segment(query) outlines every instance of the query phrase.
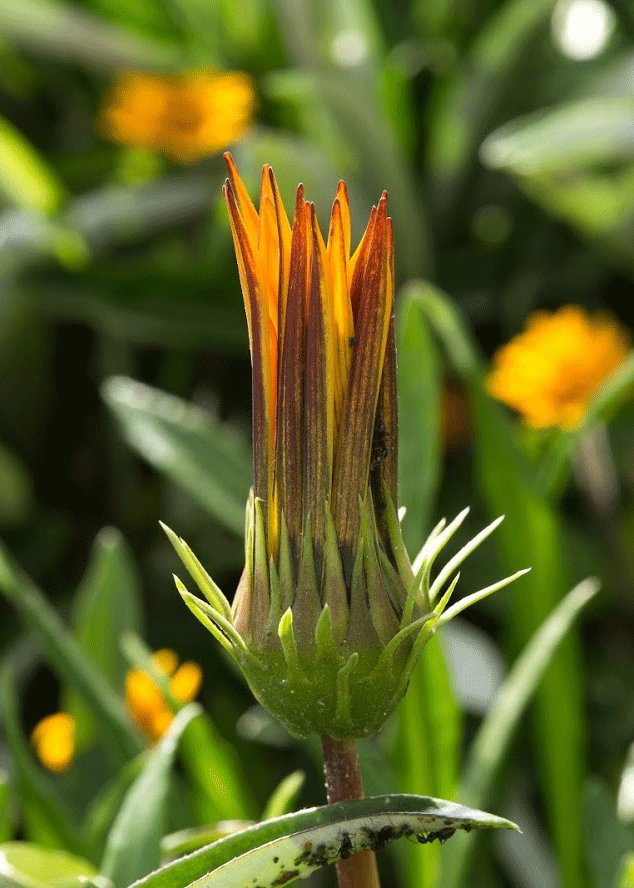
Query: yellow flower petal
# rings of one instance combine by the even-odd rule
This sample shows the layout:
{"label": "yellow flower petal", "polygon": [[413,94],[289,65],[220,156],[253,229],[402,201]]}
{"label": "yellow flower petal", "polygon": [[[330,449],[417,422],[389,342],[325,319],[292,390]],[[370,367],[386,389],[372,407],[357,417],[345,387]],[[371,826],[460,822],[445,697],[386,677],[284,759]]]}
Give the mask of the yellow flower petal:
{"label": "yellow flower petal", "polygon": [[129,72],[118,79],[105,99],[100,118],[100,128],[107,137],[118,143],[162,153],[181,163],[188,163],[219,152],[241,137],[250,125],[255,105],[255,92],[250,78],[241,72],[227,72],[218,74],[203,71],[174,75],[158,75],[140,72]]}
{"label": "yellow flower petal", "polygon": [[190,661],[186,661],[180,665],[170,680],[170,691],[172,695],[178,702],[183,704],[188,703],[195,699],[200,689],[202,681],[202,671],[200,667],[197,663]]}
{"label": "yellow flower petal", "polygon": [[38,757],[42,764],[50,770],[56,772],[62,772],[66,770],[72,761],[74,754],[75,720],[67,713],[59,712],[50,715],[41,720],[35,727],[31,735],[31,741]]}
{"label": "yellow flower petal", "polygon": [[589,403],[603,382],[626,359],[630,346],[629,333],[611,317],[599,313],[589,316],[580,306],[568,305],[554,313],[536,312],[527,319],[525,330],[496,352],[493,358],[493,367],[487,379],[487,389],[492,396],[518,411],[527,426],[538,429],[556,426],[566,429],[574,429],[582,423]]}

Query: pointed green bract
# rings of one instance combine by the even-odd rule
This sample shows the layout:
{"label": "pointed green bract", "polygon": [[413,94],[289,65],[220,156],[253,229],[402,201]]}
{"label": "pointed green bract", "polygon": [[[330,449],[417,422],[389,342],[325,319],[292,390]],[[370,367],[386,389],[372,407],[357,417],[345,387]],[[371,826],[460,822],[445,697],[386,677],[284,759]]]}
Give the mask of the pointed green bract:
{"label": "pointed green bract", "polygon": [[[323,578],[316,575],[311,524],[308,518],[295,573],[284,520],[281,524],[278,562],[271,555],[267,560],[261,542],[264,532],[264,514],[257,498],[249,512],[252,524],[248,531],[253,554],[231,608],[190,550],[175,534],[167,533],[206,599],[194,597],[177,578],[176,585],[187,606],[239,664],[256,698],[295,735],[303,737],[315,732],[341,739],[368,737],[377,731],[399,703],[425,644],[439,628],[468,606],[520,577],[523,571],[449,604],[460,576],[454,570],[499,524],[495,521],[459,550],[430,586],[431,569],[435,559],[463,522],[469,510],[464,510],[451,523],[441,522],[430,535],[414,564],[415,576],[402,544],[396,510],[388,495],[385,512],[393,559],[381,548],[369,498],[360,504],[360,529],[349,587],[346,583],[331,516],[326,514]],[[258,611],[258,628],[246,615]],[[443,589],[451,574],[454,579]]]}

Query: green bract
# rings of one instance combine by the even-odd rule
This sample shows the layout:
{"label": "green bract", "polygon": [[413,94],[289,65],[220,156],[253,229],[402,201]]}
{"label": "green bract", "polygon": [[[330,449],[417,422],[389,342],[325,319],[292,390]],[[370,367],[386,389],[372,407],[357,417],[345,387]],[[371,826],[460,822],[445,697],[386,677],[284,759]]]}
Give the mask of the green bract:
{"label": "green bract", "polygon": [[[302,606],[307,602],[314,621],[309,625],[298,604],[298,590],[293,587],[287,559],[282,558],[280,571],[266,561],[263,542],[262,511],[257,499],[248,508],[247,553],[253,547],[255,558],[248,558],[242,582],[267,583],[270,590],[270,603],[265,625],[257,640],[250,632],[244,638],[235,628],[231,606],[186,543],[165,526],[166,533],[206,600],[193,596],[176,577],[176,584],[186,604],[238,663],[258,701],[298,737],[315,732],[340,739],[365,737],[377,732],[402,698],[423,646],[436,630],[468,605],[505,586],[527,571],[521,571],[447,607],[459,575],[455,574],[443,593],[443,587],[460,563],[497,527],[501,518],[489,525],[449,561],[432,583],[429,575],[437,555],[462,523],[469,510],[465,510],[447,527],[444,519],[432,532],[412,568],[402,545],[398,518],[390,505],[387,523],[399,560],[399,572],[378,558],[368,519],[364,520],[356,552],[349,605],[343,593],[343,579],[334,542],[327,546],[326,555],[332,566],[333,582],[342,584],[342,606],[335,618],[328,603],[321,605],[308,532],[300,570]],[[373,589],[388,582],[402,603],[399,617],[388,627],[384,612],[373,605]],[[296,596],[293,604],[282,609],[285,587]]]}

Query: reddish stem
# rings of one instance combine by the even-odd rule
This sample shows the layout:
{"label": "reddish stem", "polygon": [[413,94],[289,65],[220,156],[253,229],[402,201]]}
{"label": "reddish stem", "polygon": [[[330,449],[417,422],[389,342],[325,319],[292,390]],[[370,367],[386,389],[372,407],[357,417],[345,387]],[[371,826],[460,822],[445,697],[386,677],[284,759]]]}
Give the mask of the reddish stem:
{"label": "reddish stem", "polygon": [[[328,803],[333,804],[340,801],[364,798],[364,790],[359,765],[359,760],[354,740],[338,741],[324,734],[321,739],[324,757],[324,769]],[[361,851],[344,860],[339,860],[336,864],[339,888],[380,888],[376,859],[374,851]]]}

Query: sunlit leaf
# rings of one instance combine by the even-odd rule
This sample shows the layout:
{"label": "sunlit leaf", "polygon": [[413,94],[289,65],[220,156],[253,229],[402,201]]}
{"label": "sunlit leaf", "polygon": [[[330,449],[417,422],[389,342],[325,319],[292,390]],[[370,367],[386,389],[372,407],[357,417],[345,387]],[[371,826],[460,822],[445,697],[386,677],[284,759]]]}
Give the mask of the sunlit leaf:
{"label": "sunlit leaf", "polygon": [[382,847],[400,836],[414,836],[425,842],[449,839],[456,829],[504,828],[517,829],[510,821],[444,801],[418,796],[391,795],[346,802],[302,811],[259,824],[213,844],[166,866],[136,883],[134,888],[182,888],[195,884],[197,888],[233,888],[237,885],[250,884],[255,875],[259,887],[288,884],[313,870],[359,850]]}
{"label": "sunlit leaf", "polygon": [[112,888],[112,884],[107,879],[100,877],[91,865],[86,861],[58,850],[48,850],[33,844],[15,841],[0,845],[0,882],[4,888],[84,888],[89,884],[99,888]]}

